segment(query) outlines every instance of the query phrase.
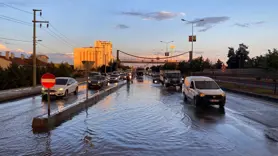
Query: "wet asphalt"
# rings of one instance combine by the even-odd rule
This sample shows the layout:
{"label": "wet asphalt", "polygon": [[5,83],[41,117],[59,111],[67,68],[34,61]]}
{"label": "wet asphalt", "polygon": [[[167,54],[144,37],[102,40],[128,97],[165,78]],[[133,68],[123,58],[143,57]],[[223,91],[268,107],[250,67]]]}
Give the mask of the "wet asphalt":
{"label": "wet asphalt", "polygon": [[[217,107],[208,107],[198,111],[193,105],[188,102],[184,102],[181,92],[175,88],[167,89],[157,84],[153,84],[150,78],[145,77],[144,82],[135,82],[124,86],[98,103],[87,110],[80,113],[48,133],[38,134],[33,134],[31,126],[32,118],[39,115],[47,113],[47,104],[42,101],[40,96],[28,98],[0,105],[0,119],[1,123],[0,132],[0,155],[115,155],[126,156],[134,155],[151,156],[162,155],[177,156],[191,155],[220,156],[224,155],[261,156],[267,156],[278,155],[278,143],[267,138],[264,134],[264,130],[269,127],[278,127],[277,113],[278,108],[276,104],[236,94],[227,93],[227,102],[225,110],[221,110]],[[51,104],[52,111],[59,111],[65,106],[85,98],[85,86],[81,86],[77,97],[73,95],[66,99],[53,100]],[[90,91],[91,95],[95,91]]]}

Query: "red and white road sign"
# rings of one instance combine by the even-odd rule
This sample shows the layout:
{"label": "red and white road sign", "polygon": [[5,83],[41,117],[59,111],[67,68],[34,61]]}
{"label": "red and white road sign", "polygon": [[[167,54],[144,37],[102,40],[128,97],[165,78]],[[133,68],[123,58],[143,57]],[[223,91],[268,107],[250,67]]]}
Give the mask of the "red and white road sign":
{"label": "red and white road sign", "polygon": [[44,74],[41,78],[41,82],[42,86],[49,89],[49,88],[53,87],[56,83],[56,79],[54,75],[49,73]]}

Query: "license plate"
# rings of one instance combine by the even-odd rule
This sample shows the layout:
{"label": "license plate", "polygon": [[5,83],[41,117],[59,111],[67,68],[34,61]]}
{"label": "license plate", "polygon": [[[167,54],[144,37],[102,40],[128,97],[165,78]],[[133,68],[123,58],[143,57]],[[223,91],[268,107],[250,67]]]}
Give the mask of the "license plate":
{"label": "license plate", "polygon": [[219,100],[212,99],[212,100],[209,101],[211,102],[219,102]]}

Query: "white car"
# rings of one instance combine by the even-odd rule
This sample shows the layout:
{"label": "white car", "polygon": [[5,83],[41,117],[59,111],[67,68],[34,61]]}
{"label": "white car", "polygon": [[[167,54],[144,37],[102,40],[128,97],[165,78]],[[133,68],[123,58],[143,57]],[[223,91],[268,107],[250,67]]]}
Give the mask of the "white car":
{"label": "white car", "polygon": [[[75,79],[68,77],[56,77],[56,85],[51,88],[50,89],[50,96],[61,97],[66,97],[69,95],[67,94],[74,93],[76,96],[78,92],[78,83]],[[46,88],[42,87],[42,94],[43,98],[47,98],[48,92],[48,90]]]}
{"label": "white car", "polygon": [[225,93],[214,80],[208,77],[200,76],[190,76],[185,78],[184,83],[182,87],[182,91],[184,96],[184,101],[188,100],[193,101],[193,104],[197,107],[203,106],[206,105],[219,105],[221,109],[225,106],[226,100],[226,95]]}

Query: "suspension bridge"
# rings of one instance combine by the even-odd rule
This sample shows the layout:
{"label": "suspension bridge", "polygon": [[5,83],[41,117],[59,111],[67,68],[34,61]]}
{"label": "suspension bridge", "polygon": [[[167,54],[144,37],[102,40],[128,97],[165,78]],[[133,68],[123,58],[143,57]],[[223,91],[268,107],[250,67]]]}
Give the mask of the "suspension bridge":
{"label": "suspension bridge", "polygon": [[139,64],[163,64],[167,62],[177,62],[184,61],[187,59],[186,54],[190,55],[189,56],[188,59],[189,57],[188,61],[192,60],[192,52],[190,51],[186,52],[182,52],[176,55],[170,56],[156,56],[152,57],[140,56],[132,54],[119,50],[117,50],[117,61],[121,62],[122,63]]}

